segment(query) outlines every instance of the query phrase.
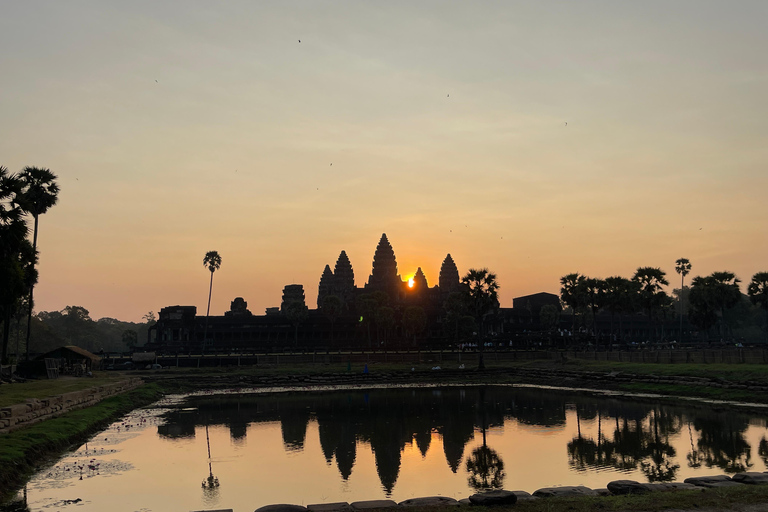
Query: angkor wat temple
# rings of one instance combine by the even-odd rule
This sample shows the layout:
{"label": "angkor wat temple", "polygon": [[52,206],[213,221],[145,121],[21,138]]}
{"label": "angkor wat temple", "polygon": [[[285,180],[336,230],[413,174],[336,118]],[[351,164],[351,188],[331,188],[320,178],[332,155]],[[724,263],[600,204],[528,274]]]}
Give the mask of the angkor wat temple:
{"label": "angkor wat temple", "polygon": [[[265,315],[254,315],[247,308],[247,302],[241,297],[235,298],[223,316],[208,317],[207,341],[203,343],[206,317],[197,315],[196,306],[171,306],[161,309],[157,323],[149,331],[148,348],[164,352],[222,351],[255,350],[278,351],[290,348],[306,350],[380,348],[440,347],[447,348],[458,340],[455,330],[447,324],[444,305],[447,298],[461,287],[458,268],[449,253],[442,262],[437,285],[430,287],[420,266],[411,280],[403,280],[398,271],[395,254],[386,234],[382,234],[373,258],[372,270],[364,287],[356,287],[353,267],[345,251],[341,251],[333,270],[326,264],[320,278],[315,310],[307,307],[303,284],[285,285],[280,307],[267,308]],[[544,303],[559,304],[558,296],[551,294],[541,293],[514,300],[515,308],[500,308],[490,328],[493,333],[511,332],[537,321],[538,311]],[[423,312],[426,322],[417,332],[403,321],[406,311],[415,308]]]}

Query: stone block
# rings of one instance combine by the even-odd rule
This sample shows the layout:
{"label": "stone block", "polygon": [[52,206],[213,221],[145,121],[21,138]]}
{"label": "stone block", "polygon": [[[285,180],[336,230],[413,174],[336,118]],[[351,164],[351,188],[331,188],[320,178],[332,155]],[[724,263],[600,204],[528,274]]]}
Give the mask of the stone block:
{"label": "stone block", "polygon": [[531,500],[538,499],[533,496],[529,493],[525,491],[519,490],[514,490],[516,491],[512,491],[517,497],[517,501]]}
{"label": "stone block", "polygon": [[644,494],[650,492],[650,489],[645,486],[645,485],[633,480],[616,480],[608,483],[607,486],[608,491],[615,495]]}
{"label": "stone block", "polygon": [[331,503],[313,504],[307,505],[307,509],[311,512],[348,512],[352,510],[351,506],[346,502],[334,502],[336,503]]}
{"label": "stone block", "polygon": [[746,484],[757,485],[768,484],[768,473],[752,472],[746,472],[742,473],[733,474],[732,481]]}
{"label": "stone block", "polygon": [[451,497],[439,496],[433,496],[429,497],[412,498],[401,502],[398,504],[403,507],[437,506],[458,506],[459,504],[457,500]]}
{"label": "stone block", "polygon": [[501,505],[511,505],[517,502],[518,497],[514,492],[505,490],[493,490],[474,494],[469,497],[470,502],[474,505],[486,506]]}
{"label": "stone block", "polygon": [[726,475],[711,475],[713,476],[690,477],[685,479],[684,483],[692,484],[697,486],[706,487],[712,487],[712,484],[724,482],[731,481],[730,477]]}
{"label": "stone block", "polygon": [[398,506],[398,504],[392,500],[368,500],[364,501],[359,501],[351,503],[352,510],[367,510],[383,508],[394,508]]}
{"label": "stone block", "polygon": [[255,512],[306,512],[309,510],[307,508],[302,506],[289,504],[274,504],[261,507],[255,510]]}
{"label": "stone block", "polygon": [[532,496],[545,498],[548,497],[566,497],[589,496],[597,496],[598,494],[593,490],[584,486],[562,486],[558,487],[547,487],[536,490]]}

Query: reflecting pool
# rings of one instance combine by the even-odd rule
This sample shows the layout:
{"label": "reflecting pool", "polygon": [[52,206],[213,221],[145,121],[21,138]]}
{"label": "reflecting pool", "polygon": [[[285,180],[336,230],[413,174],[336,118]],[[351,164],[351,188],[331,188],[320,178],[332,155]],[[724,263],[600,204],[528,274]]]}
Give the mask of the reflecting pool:
{"label": "reflecting pool", "polygon": [[645,482],[680,481],[689,476],[747,471],[766,471],[768,462],[768,432],[765,414],[748,414],[732,408],[719,411],[702,404],[668,405],[646,400],[596,397],[573,391],[503,386],[378,389],[259,393],[205,394],[167,399],[148,409],[136,410],[32,478],[17,500],[32,510],[70,510],[154,511],[232,508],[237,512],[250,511],[272,502],[302,504],[387,498],[399,501],[418,496],[443,495],[461,499],[485,487],[532,491],[548,485],[584,485],[598,489],[614,479],[627,478]]}

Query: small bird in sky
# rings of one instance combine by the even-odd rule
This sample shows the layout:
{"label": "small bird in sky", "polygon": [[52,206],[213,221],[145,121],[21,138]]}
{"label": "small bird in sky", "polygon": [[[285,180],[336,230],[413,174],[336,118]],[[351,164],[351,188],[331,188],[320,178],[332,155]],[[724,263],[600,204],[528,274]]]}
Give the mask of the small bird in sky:
{"label": "small bird in sky", "polygon": [[299,38],[298,42],[301,43],[301,41]]}
{"label": "small bird in sky", "polygon": [[450,97],[449,93],[447,96],[448,97]]}
{"label": "small bird in sky", "polygon": [[155,79],[155,82],[158,83],[158,80]]}
{"label": "small bird in sky", "polygon": [[330,167],[331,166],[334,164],[330,163]]}
{"label": "small bird in sky", "polygon": [[569,123],[565,122],[565,126],[567,126],[567,124]]}

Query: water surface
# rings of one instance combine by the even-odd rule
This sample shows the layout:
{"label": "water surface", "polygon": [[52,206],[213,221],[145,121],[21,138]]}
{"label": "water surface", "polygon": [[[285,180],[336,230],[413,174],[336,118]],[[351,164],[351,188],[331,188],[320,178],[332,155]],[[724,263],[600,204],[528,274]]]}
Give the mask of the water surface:
{"label": "water surface", "polygon": [[32,510],[157,511],[232,508],[237,512],[248,511],[270,503],[304,504],[388,498],[396,500],[439,494],[461,499],[483,488],[521,489],[531,492],[543,486],[568,485],[605,486],[611,479],[628,478],[643,482],[676,481],[695,475],[767,470],[768,434],[765,417],[696,404],[673,406],[646,401],[594,397],[575,392],[500,386],[361,390],[243,394],[200,395],[170,399],[131,414],[33,477],[19,497]]}

